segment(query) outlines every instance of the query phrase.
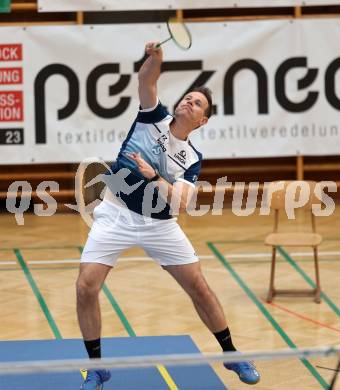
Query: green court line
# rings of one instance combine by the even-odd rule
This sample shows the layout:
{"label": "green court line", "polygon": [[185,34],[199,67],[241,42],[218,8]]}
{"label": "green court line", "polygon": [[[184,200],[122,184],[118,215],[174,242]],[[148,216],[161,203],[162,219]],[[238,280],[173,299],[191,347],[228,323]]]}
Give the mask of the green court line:
{"label": "green court line", "polygon": [[[316,288],[316,284],[315,283],[305,272],[281,246],[277,246],[278,251],[287,262],[295,269],[312,288]],[[321,297],[326,303],[335,313],[338,316],[340,316],[340,310],[338,306],[322,291],[321,292]]]}
{"label": "green court line", "polygon": [[[241,278],[225,258],[214,245],[215,244],[211,242],[207,242],[207,245],[221,263],[229,272],[243,290],[274,328],[290,348],[294,349],[298,348],[279,324],[272,316],[266,308],[247,285]],[[328,390],[329,386],[322,376],[318,372],[310,362],[306,359],[302,358],[301,361],[310,372],[324,389]]]}
{"label": "green court line", "polygon": [[117,314],[120,320],[130,337],[134,337],[137,335],[136,334],[130,324],[117,302],[114,298],[108,287],[104,284],[102,287],[103,291]]}
{"label": "green court line", "polygon": [[[102,289],[104,293],[109,301],[112,307],[118,316],[122,324],[130,337],[133,337],[137,335],[134,331],[127,318],[124,314],[123,311],[113,296],[106,284],[104,283],[102,287]],[[82,246],[77,246],[78,249],[82,254],[83,248]]]}
{"label": "green court line", "polygon": [[22,255],[19,249],[15,248],[14,252],[21,267],[30,285],[32,290],[35,295],[44,314],[56,339],[62,339],[61,334],[56,324],[41,293],[25,261],[24,260]]}

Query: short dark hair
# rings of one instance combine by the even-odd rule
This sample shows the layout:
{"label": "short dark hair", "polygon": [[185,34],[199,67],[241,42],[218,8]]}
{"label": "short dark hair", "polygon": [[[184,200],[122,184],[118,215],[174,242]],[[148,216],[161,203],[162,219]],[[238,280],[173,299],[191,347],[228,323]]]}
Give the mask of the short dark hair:
{"label": "short dark hair", "polygon": [[205,114],[209,119],[212,114],[213,109],[212,104],[212,92],[208,87],[202,86],[198,86],[200,87],[196,87],[191,91],[194,92],[199,92],[205,96],[208,102],[208,107],[205,112]]}

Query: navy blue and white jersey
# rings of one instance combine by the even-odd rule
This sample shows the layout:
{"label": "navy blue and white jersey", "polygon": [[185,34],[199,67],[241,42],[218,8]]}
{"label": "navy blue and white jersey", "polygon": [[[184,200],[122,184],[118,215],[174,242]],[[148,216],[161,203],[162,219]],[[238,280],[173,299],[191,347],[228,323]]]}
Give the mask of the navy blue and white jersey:
{"label": "navy blue and white jersey", "polygon": [[[122,192],[118,195],[125,203],[129,209],[140,214],[143,214],[142,206],[144,190],[149,182],[138,170],[136,163],[127,156],[126,153],[140,153],[143,159],[159,172],[159,175],[167,181],[172,184],[177,181],[182,181],[194,187],[200,173],[202,156],[193,146],[189,140],[181,140],[174,137],[170,131],[170,123],[174,118],[159,101],[155,107],[148,109],[140,109],[136,118],[125,140],[122,145],[116,161],[111,168],[113,173],[116,173],[123,168],[129,168],[130,174],[124,179],[129,186],[133,186],[137,183],[141,183],[130,195]],[[171,214],[169,205],[165,205],[167,206],[160,212],[150,214],[152,218],[163,219],[171,218]],[[155,196],[158,190],[155,189]]]}

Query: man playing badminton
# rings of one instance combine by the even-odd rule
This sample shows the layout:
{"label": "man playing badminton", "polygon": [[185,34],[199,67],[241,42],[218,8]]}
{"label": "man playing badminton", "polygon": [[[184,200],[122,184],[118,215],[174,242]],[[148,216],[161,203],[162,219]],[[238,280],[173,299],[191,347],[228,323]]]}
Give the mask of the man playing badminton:
{"label": "man playing badminton", "polygon": [[[192,145],[188,138],[191,132],[207,123],[212,111],[211,93],[208,88],[200,87],[186,94],[176,108],[174,116],[170,115],[157,97],[157,81],[160,75],[162,59],[162,48],[154,43],[148,43],[145,50],[148,56],[139,72],[139,87],[140,109],[137,116],[112,168],[112,174],[107,176],[108,187],[103,202],[94,210],[94,222],[81,258],[80,272],[77,283],[77,308],[79,322],[88,354],[90,358],[101,358],[100,336],[101,322],[98,295],[107,275],[115,264],[122,251],[136,245],[140,246],[174,278],[190,297],[202,321],[214,335],[224,351],[237,351],[234,347],[221,305],[207,283],[201,271],[200,264],[191,244],[173,216],[175,209],[185,210],[195,190],[195,182],[199,174],[202,156]],[[225,363],[225,367],[236,372],[241,381],[250,384],[258,383],[260,376],[251,362],[241,362],[239,363]],[[81,389],[86,390],[101,389],[103,385],[110,377],[110,372],[106,370],[89,370]],[[128,191],[117,188],[122,170],[128,170],[129,175],[124,177],[124,185],[128,184],[134,190]]]}

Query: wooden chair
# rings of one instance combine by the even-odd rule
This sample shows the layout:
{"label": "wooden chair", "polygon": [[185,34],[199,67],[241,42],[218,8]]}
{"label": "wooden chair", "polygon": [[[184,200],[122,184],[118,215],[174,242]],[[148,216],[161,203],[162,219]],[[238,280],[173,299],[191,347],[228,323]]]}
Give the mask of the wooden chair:
{"label": "wooden chair", "polygon": [[[265,244],[272,247],[272,254],[269,289],[267,297],[267,302],[271,302],[274,296],[283,295],[314,296],[315,303],[320,303],[320,282],[318,258],[318,246],[322,241],[322,236],[316,233],[315,217],[312,211],[312,206],[321,202],[315,195],[314,190],[317,182],[307,181],[285,181],[280,183],[283,188],[276,190],[272,187],[273,192],[271,198],[267,200],[270,202],[270,209],[275,211],[274,222],[274,228],[273,233],[269,234],[265,239]],[[301,290],[294,289],[284,290],[275,289],[274,284],[276,261],[276,252],[278,246],[287,246],[296,247],[300,246],[313,248],[314,258],[315,274],[316,288],[311,290]],[[310,212],[311,232],[286,232],[278,232],[279,218],[280,211],[287,212],[287,211],[296,212],[296,210],[289,209],[289,203],[296,201],[298,194],[293,194],[293,200],[289,192],[286,198],[287,188],[293,182],[291,189],[296,185],[306,182],[310,189],[308,202],[302,208]],[[268,188],[270,193],[270,185],[277,185],[281,182],[271,182]]]}

